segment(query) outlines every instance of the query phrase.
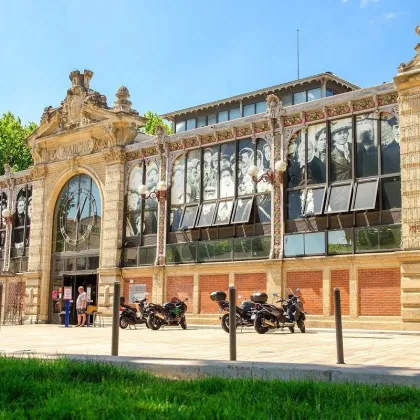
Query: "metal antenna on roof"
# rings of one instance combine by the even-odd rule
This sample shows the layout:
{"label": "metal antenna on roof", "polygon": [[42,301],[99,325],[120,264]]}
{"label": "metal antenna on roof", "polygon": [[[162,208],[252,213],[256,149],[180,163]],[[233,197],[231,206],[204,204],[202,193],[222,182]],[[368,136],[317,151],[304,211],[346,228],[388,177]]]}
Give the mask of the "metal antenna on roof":
{"label": "metal antenna on roof", "polygon": [[299,29],[297,29],[297,79],[299,79]]}

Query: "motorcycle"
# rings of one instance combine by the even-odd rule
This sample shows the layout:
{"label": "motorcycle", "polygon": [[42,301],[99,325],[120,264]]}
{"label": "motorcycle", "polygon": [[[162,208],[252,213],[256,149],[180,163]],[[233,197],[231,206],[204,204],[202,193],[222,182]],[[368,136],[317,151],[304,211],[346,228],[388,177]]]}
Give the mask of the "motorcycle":
{"label": "motorcycle", "polygon": [[[265,333],[270,329],[283,328],[288,327],[292,334],[295,330],[295,325],[297,325],[301,332],[305,334],[305,324],[306,314],[302,303],[296,293],[300,290],[296,288],[295,292],[288,288],[287,291],[288,299],[281,298],[274,303],[281,303],[281,307],[264,303],[258,308],[253,316],[254,318],[254,328],[260,335]],[[279,297],[278,293],[274,293],[272,297]]]}
{"label": "motorcycle", "polygon": [[189,299],[187,298],[183,301],[175,297],[171,299],[171,301],[161,305],[150,303],[145,310],[145,315],[147,318],[147,326],[152,330],[158,330],[162,325],[175,326],[180,326],[184,329],[187,329],[187,324],[185,315],[187,308],[185,302]]}
{"label": "motorcycle", "polygon": [[120,296],[120,308],[121,310],[120,314],[119,323],[120,328],[125,329],[129,326],[133,325],[135,326],[139,324],[147,324],[145,314],[145,307],[147,298],[146,297],[142,299],[133,301],[136,305],[137,303],[139,307],[139,311],[135,308],[131,306],[125,304],[125,298]]}
{"label": "motorcycle", "polygon": [[[240,306],[236,306],[236,329],[239,326],[253,326],[254,322],[251,317],[255,309],[255,303],[251,301],[243,301]],[[210,293],[210,298],[219,305],[218,312],[220,313],[224,311],[228,312],[219,318],[221,322],[221,325],[224,331],[229,332],[229,302],[226,299],[226,293],[222,291],[217,291]],[[237,296],[240,298],[242,296]]]}

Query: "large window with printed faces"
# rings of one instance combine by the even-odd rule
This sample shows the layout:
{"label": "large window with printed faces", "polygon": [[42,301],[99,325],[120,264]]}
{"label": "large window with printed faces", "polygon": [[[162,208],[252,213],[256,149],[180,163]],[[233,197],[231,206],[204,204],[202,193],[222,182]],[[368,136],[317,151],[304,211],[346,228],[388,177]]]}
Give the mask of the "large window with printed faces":
{"label": "large window with printed faces", "polygon": [[[0,258],[3,259],[4,257],[4,253],[6,238],[6,224],[7,226],[6,220],[2,215],[2,213],[0,213]],[[8,208],[8,197],[7,192],[3,191],[0,191],[1,208],[0,210],[1,212],[6,209]]]}
{"label": "large window with printed faces", "polygon": [[286,234],[284,240],[285,256],[351,253],[399,249],[401,245],[401,190],[399,124],[397,119],[394,115],[384,112],[378,117],[371,113],[362,114],[309,126],[295,134],[288,145],[288,166],[285,177],[286,195],[285,200]]}
{"label": "large window with printed faces", "polygon": [[173,165],[171,176],[171,184],[168,195],[170,205],[168,243],[221,240],[226,240],[232,250],[235,245],[227,240],[237,237],[249,237],[269,235],[271,222],[271,184],[267,177],[256,184],[247,171],[252,166],[258,167],[258,178],[269,169],[271,164],[271,146],[265,139],[258,139],[254,142],[250,139],[243,139],[188,151],[176,159]]}
{"label": "large window with printed faces", "polygon": [[[123,261],[125,265],[131,266],[154,263],[157,240],[158,214],[158,202],[152,193],[156,191],[157,185],[159,178],[160,166],[158,158],[155,157],[147,160],[137,162],[128,169],[126,188],[125,223],[125,249]],[[146,185],[148,191],[143,199],[138,190],[140,185]]]}

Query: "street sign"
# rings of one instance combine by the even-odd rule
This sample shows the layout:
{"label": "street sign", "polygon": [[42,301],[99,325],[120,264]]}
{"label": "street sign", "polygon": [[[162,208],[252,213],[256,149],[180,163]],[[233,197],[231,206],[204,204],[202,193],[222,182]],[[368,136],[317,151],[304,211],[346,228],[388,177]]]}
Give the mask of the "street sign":
{"label": "street sign", "polygon": [[71,300],[72,298],[72,287],[70,286],[66,287],[65,285],[64,290],[64,300]]}

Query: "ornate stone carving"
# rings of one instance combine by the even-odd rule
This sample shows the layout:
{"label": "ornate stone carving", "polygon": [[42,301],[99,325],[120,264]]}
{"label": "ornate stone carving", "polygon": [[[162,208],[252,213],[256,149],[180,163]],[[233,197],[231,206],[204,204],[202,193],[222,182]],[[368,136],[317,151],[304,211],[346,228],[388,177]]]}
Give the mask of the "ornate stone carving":
{"label": "ornate stone carving", "polygon": [[327,115],[330,117],[332,117],[347,114],[351,112],[351,109],[349,105],[347,104],[340,104],[330,108],[328,106],[327,111]]}
{"label": "ornate stone carving", "polygon": [[127,161],[131,161],[135,160],[142,159],[144,156],[141,150],[137,150],[139,151],[134,151],[126,153],[126,159]]}
{"label": "ornate stone carving", "polygon": [[217,142],[216,141],[215,135],[211,134],[209,135],[200,136],[201,144],[201,145],[205,145],[213,143]]}
{"label": "ornate stone carving", "polygon": [[237,127],[236,130],[236,137],[246,137],[251,135],[252,133],[251,127],[247,126],[243,127]]}
{"label": "ornate stone carving", "polygon": [[42,114],[40,122],[41,124],[49,122],[53,111],[53,107],[51,106],[47,106],[49,107],[45,107],[44,110],[43,114]]}
{"label": "ornate stone carving", "polygon": [[104,159],[108,164],[111,163],[124,163],[126,159],[126,155],[125,151],[122,147],[116,146],[115,147],[109,148],[105,150],[104,150],[102,154]]}
{"label": "ornate stone carving", "polygon": [[359,101],[353,102],[353,111],[359,111],[367,109],[375,108],[375,102],[373,98],[370,98]]}
{"label": "ornate stone carving", "polygon": [[128,99],[130,96],[129,91],[126,86],[122,86],[117,90],[116,95],[117,99],[115,100],[114,105],[114,110],[117,112],[123,112],[135,115],[139,115],[137,114],[139,113],[131,108],[132,102]]}
{"label": "ornate stone carving", "polygon": [[47,173],[47,168],[44,164],[40,164],[40,165],[33,166],[31,169],[31,172],[32,180],[35,180],[45,178],[45,177]]}
{"label": "ornate stone carving", "polygon": [[41,163],[42,161],[42,150],[39,144],[38,143],[34,143],[36,144],[31,148],[31,154],[35,165],[37,165]]}
{"label": "ornate stone carving", "polygon": [[92,151],[92,153],[98,152],[99,151],[107,147],[107,140],[105,139],[99,139],[92,137],[94,144]]}
{"label": "ornate stone carving", "polygon": [[268,122],[266,121],[261,121],[263,122],[254,123],[253,126],[255,135],[256,134],[269,131],[270,130],[270,126]]}
{"label": "ornate stone carving", "polygon": [[386,95],[378,96],[378,105],[381,106],[385,105],[398,103],[398,92],[397,92]]}
{"label": "ornate stone carving", "polygon": [[198,147],[200,145],[198,137],[190,137],[186,139],[185,140],[185,147],[188,148]]}
{"label": "ornate stone carving", "polygon": [[303,122],[301,114],[293,114],[284,118],[284,123],[283,123],[285,127],[291,126],[293,125],[302,124]]}
{"label": "ornate stone carving", "polygon": [[316,111],[312,111],[305,113],[305,120],[306,122],[310,122],[324,119],[325,117],[325,115],[323,111],[321,110],[314,110]]}
{"label": "ornate stone carving", "polygon": [[224,141],[235,138],[232,132],[232,130],[227,130],[229,131],[217,132],[217,141],[221,142]]}

